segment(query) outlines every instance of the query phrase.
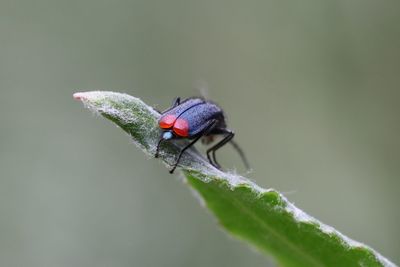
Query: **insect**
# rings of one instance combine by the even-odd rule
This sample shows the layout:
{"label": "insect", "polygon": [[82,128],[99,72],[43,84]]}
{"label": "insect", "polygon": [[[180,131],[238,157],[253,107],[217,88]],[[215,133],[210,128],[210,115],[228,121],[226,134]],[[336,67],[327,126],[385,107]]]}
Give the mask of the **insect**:
{"label": "insect", "polygon": [[215,153],[221,147],[230,142],[237,151],[242,159],[247,169],[249,169],[249,164],[242,150],[232,139],[234,136],[234,132],[226,127],[225,117],[222,109],[214,103],[201,98],[189,98],[182,101],[177,97],[174,101],[172,107],[161,113],[161,116],[158,122],[162,132],[156,149],[155,158],[159,156],[160,145],[166,140],[179,139],[187,139],[191,140],[189,144],[182,148],[169,173],[173,173],[180,161],[182,154],[190,147],[196,143],[199,139],[203,138],[202,141],[207,144],[212,142],[215,136],[222,135],[223,139],[208,149],[206,153],[208,159],[211,164],[220,169],[220,164],[217,162]]}

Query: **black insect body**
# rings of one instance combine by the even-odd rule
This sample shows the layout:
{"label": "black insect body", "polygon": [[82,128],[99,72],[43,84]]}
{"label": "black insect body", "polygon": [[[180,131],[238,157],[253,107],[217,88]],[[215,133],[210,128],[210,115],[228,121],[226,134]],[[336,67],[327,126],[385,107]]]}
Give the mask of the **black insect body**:
{"label": "black insect body", "polygon": [[180,98],[176,98],[172,107],[162,113],[159,121],[159,125],[162,130],[161,136],[157,146],[155,157],[158,157],[159,152],[159,148],[162,142],[166,140],[184,138],[193,140],[181,150],[170,172],[173,173],[179,162],[184,151],[190,147],[203,137],[204,143],[209,143],[213,141],[213,137],[217,135],[224,135],[223,139],[207,150],[207,158],[211,164],[218,168],[221,168],[216,159],[215,152],[227,143],[230,142],[238,152],[247,168],[249,167],[246,157],[238,145],[232,139],[234,136],[234,132],[226,128],[225,118],[222,109],[215,104],[201,98],[189,98],[181,102]]}

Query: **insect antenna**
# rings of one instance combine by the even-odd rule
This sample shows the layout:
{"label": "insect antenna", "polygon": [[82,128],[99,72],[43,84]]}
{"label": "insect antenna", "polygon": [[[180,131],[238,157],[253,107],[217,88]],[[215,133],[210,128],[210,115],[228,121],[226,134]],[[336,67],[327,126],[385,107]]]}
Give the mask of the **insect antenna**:
{"label": "insect antenna", "polygon": [[197,92],[203,99],[208,100],[209,100],[209,88],[207,82],[203,80],[198,80],[194,83],[194,87]]}

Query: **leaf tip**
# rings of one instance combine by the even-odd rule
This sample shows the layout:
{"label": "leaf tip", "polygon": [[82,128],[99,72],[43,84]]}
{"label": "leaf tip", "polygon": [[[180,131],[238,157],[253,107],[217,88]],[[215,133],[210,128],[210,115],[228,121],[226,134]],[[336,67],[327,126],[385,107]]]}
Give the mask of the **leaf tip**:
{"label": "leaf tip", "polygon": [[77,92],[73,94],[73,98],[76,100],[81,101],[85,99],[85,93],[81,92]]}

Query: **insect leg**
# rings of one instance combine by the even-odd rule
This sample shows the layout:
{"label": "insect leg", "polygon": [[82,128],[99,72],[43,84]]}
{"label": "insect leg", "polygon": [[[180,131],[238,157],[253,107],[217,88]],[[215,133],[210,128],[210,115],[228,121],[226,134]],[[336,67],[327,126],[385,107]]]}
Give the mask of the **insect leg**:
{"label": "insect leg", "polygon": [[250,170],[250,166],[248,161],[243,151],[237,143],[232,140],[230,140],[230,142],[232,145],[236,150],[240,156],[247,170]]}
{"label": "insect leg", "polygon": [[193,145],[203,136],[209,133],[216,124],[218,122],[215,120],[211,120],[201,133],[192,141],[180,151],[179,155],[172,168],[169,172],[172,174],[176,168],[181,158],[181,157],[185,150],[186,150]]}
{"label": "insect leg", "polygon": [[180,97],[176,97],[173,102],[172,108],[174,108],[179,105],[180,105]]}
{"label": "insect leg", "polygon": [[227,136],[214,146],[207,150],[207,156],[209,160],[212,164],[210,154],[212,154],[213,162],[214,160],[215,165],[219,166],[218,162],[216,160],[216,150],[217,150],[227,143],[230,142],[236,151],[237,151],[241,158],[247,170],[249,170],[250,166],[246,157],[244,153],[238,144],[232,140],[234,134],[231,130],[223,128],[217,128],[213,129],[212,134],[217,134],[215,135],[223,134],[227,134],[225,135]]}
{"label": "insect leg", "polygon": [[170,107],[167,109],[161,112],[162,111],[156,110],[157,111],[161,114],[163,114],[178,106],[178,104],[179,106],[181,102],[179,101],[181,100],[180,97],[175,97],[177,98],[174,98],[172,105],[172,107]]}
{"label": "insect leg", "polygon": [[[226,135],[222,140],[212,147],[207,150],[207,156],[211,164],[218,168],[221,168],[220,164],[218,163],[216,159],[215,152],[217,150],[223,146],[228,142],[234,137],[234,133],[230,130],[226,129],[218,129],[219,131],[217,132],[225,133]],[[211,161],[210,154],[211,152],[212,154],[213,161]]]}
{"label": "insect leg", "polygon": [[161,142],[165,139],[160,138],[160,140],[159,140],[156,148],[156,152],[154,156],[156,158],[160,157],[159,156],[159,150]]}

